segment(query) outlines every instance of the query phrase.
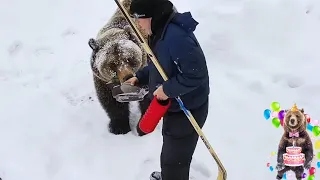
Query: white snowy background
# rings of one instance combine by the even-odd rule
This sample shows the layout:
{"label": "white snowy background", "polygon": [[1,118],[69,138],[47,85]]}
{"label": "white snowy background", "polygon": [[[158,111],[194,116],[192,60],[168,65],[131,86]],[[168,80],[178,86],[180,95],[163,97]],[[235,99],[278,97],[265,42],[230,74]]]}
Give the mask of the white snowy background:
{"label": "white snowy background", "polygon": [[[88,39],[95,36],[97,32],[109,19],[117,7],[113,0],[0,0],[0,7],[0,177],[5,180],[147,180],[151,172],[160,169],[159,158],[162,141],[160,124],[156,131],[148,136],[138,137],[133,133],[117,136],[108,133],[107,128],[108,118],[100,106],[95,96],[89,62],[91,50],[87,44]],[[209,117],[203,131],[228,171],[228,180],[266,180],[275,179],[276,173],[269,170],[266,165],[272,151],[276,151],[282,132],[281,128],[277,128],[263,118],[263,111],[274,101],[278,101],[282,107],[289,108],[295,103],[302,108],[314,119],[320,119],[320,1],[313,0],[173,0],[179,11],[191,11],[195,19],[200,23],[195,32],[205,52],[210,72],[210,82],[211,88]],[[200,139],[192,164],[191,176],[198,180],[215,180],[217,175],[217,165]],[[315,179],[320,177],[318,172]]]}

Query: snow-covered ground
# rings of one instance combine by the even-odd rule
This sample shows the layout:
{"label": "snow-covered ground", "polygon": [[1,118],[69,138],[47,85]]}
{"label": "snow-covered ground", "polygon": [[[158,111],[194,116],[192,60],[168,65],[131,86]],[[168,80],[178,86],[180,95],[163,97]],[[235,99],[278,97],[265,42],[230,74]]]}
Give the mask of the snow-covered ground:
{"label": "snow-covered ground", "polygon": [[[87,44],[88,39],[95,36],[98,30],[110,17],[116,8],[114,1],[100,0],[91,1],[81,0],[2,0],[0,8],[0,177],[5,180],[147,180],[152,170],[159,170],[159,157],[162,140],[160,130],[161,126],[153,133],[144,137],[138,137],[131,133],[121,136],[112,135],[106,131],[108,119],[95,97],[89,62],[91,50]],[[299,108],[303,106],[312,119],[320,119],[320,49],[320,1],[313,0],[173,0],[179,11],[191,11],[195,19],[200,23],[196,32],[206,54],[211,76],[210,114],[203,131],[228,171],[228,180],[266,180],[275,179],[276,173],[269,170],[266,166],[270,152],[276,151],[282,132],[281,128],[277,129],[263,117],[263,112],[273,101],[277,101],[285,108],[289,108],[296,102]],[[191,176],[198,180],[215,180],[217,175],[217,166],[202,142],[200,140],[192,164]],[[275,165],[275,157],[271,163]],[[320,177],[317,172],[316,179]]]}

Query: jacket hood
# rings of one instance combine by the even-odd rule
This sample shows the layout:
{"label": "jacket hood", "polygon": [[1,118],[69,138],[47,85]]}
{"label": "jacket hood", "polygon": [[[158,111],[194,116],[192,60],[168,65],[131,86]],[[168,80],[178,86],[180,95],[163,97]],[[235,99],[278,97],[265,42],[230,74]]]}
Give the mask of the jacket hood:
{"label": "jacket hood", "polygon": [[195,31],[196,27],[199,23],[193,18],[190,12],[187,12],[183,13],[176,13],[175,17],[173,18],[171,22],[179,26],[183,29],[188,32],[192,32]]}

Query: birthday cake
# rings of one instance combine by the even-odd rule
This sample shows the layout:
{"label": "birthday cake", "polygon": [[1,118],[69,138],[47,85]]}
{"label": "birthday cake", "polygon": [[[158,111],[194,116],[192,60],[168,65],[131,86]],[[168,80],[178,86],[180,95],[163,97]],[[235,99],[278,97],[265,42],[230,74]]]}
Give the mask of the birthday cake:
{"label": "birthday cake", "polygon": [[301,147],[291,146],[290,147],[286,147],[286,152],[288,153],[283,154],[284,164],[287,166],[302,166],[304,164],[305,158],[305,154],[301,153],[302,149]]}

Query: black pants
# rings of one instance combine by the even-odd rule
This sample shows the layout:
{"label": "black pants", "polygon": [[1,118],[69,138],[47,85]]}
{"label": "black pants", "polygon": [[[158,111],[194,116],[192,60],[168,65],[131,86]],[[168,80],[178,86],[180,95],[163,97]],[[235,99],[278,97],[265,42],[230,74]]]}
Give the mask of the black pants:
{"label": "black pants", "polygon": [[[163,136],[163,143],[161,155],[160,159],[161,163],[161,172],[162,180],[189,180],[190,165],[197,143],[199,137],[189,120],[186,116],[183,111],[179,112],[167,112],[163,119],[163,128],[162,132]],[[198,108],[190,111],[196,120],[201,129],[202,128],[206,120],[208,113],[208,101]]]}

